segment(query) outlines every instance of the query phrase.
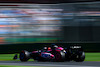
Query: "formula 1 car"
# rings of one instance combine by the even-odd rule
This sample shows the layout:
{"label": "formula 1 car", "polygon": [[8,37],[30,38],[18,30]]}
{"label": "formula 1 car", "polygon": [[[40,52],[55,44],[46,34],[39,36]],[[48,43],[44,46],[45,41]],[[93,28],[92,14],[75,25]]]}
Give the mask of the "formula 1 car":
{"label": "formula 1 car", "polygon": [[37,51],[35,51],[29,52],[25,50],[21,51],[20,56],[19,54],[20,60],[20,61],[24,62],[29,60],[31,58],[35,59],[33,60],[44,61],[54,61],[58,62],[67,61],[73,61],[71,60],[78,62],[83,62],[85,58],[85,54],[82,48],[80,47],[82,46],[71,46],[68,48],[64,48],[56,45],[52,45],[49,47],[43,47],[45,48]]}

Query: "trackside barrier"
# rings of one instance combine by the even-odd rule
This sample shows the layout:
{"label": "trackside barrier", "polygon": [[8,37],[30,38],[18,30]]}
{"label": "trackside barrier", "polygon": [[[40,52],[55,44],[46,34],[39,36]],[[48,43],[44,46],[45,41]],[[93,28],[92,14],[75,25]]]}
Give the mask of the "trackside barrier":
{"label": "trackside barrier", "polygon": [[[44,46],[49,46],[53,43],[36,43],[32,44],[18,44],[4,45],[0,45],[0,53],[18,53],[22,50],[26,50],[31,51],[36,50],[43,49]],[[100,52],[100,43],[55,43],[60,46],[67,47],[67,48],[71,45],[81,45],[83,48],[85,52]]]}

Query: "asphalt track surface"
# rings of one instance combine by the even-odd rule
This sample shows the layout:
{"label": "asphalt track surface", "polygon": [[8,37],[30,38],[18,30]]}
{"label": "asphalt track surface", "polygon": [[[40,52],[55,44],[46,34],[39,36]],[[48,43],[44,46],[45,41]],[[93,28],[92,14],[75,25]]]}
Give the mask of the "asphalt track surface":
{"label": "asphalt track surface", "polygon": [[89,62],[91,61],[79,62],[73,62],[75,61],[67,62],[44,62],[30,61],[26,62],[16,61],[0,61],[0,65],[14,65],[27,66],[43,66],[48,67],[46,66],[53,67],[100,67],[100,62],[93,62],[95,61],[91,62],[93,61]]}

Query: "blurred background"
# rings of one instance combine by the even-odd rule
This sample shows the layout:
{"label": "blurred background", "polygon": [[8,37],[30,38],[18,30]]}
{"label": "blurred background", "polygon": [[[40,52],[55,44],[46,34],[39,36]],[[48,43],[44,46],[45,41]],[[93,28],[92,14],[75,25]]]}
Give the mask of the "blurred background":
{"label": "blurred background", "polygon": [[[71,3],[57,3],[57,2],[61,2],[61,1],[57,1],[56,4],[41,4],[23,3],[25,4],[17,3],[19,4],[14,3],[10,4],[11,3],[0,3],[0,52],[3,53],[7,52],[8,50],[8,53],[13,52],[17,52],[23,49],[25,49],[32,50],[35,46],[36,48],[36,49],[48,44],[54,43],[65,46],[66,47],[73,44],[78,45],[76,44],[81,45],[84,47],[85,51],[100,51],[100,44],[99,46],[100,40],[100,2],[87,2],[83,0],[84,2],[77,1],[80,3],[73,3],[75,1],[67,1]],[[47,3],[50,1],[48,0],[46,3]],[[62,1],[62,2],[66,2],[64,1]],[[5,1],[0,1],[3,2]],[[39,2],[41,3],[40,0]],[[24,2],[26,2],[25,0]],[[31,0],[30,2],[32,2]],[[50,2],[52,3],[52,1]],[[45,3],[44,1],[43,3]]]}

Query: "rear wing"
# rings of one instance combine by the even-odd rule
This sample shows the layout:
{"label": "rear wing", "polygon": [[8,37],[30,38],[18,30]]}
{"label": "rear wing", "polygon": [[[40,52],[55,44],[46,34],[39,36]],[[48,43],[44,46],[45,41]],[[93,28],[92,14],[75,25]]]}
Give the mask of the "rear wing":
{"label": "rear wing", "polygon": [[70,46],[70,48],[75,49],[83,48],[80,46]]}
{"label": "rear wing", "polygon": [[75,50],[83,51],[83,50],[82,46],[73,45],[75,46],[70,46],[69,50],[70,49]]}

